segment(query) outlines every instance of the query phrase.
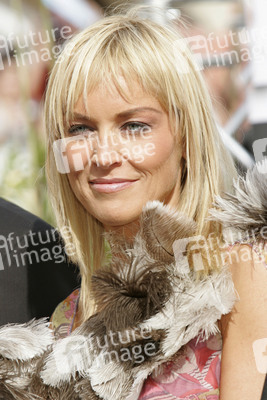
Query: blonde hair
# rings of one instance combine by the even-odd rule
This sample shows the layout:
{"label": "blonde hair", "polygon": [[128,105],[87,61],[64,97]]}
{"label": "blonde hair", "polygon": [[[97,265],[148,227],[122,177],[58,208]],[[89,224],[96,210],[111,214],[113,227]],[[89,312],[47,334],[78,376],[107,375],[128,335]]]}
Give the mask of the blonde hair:
{"label": "blonde hair", "polygon": [[129,84],[135,76],[145,92],[154,95],[168,114],[175,134],[179,132],[186,160],[182,166],[182,181],[180,197],[177,201],[177,209],[197,221],[199,233],[206,234],[217,229],[213,223],[205,221],[215,196],[229,189],[234,173],[233,162],[224,147],[215,125],[211,102],[206,86],[190,52],[175,27],[164,26],[138,15],[139,7],[134,7],[123,13],[107,16],[76,35],[68,42],[52,70],[47,89],[45,105],[45,115],[47,138],[47,158],[46,169],[48,186],[59,229],[64,233],[64,227],[68,227],[72,234],[65,237],[66,244],[74,244],[76,253],[69,258],[79,264],[82,280],[80,302],[84,320],[92,313],[92,300],[90,301],[90,282],[92,273],[103,264],[105,257],[105,247],[102,224],[89,214],[75,196],[71,188],[66,174],[60,174],[57,170],[52,148],[53,142],[65,136],[66,127],[71,119],[74,106],[81,95],[85,96],[98,85],[114,83],[120,94],[127,100],[127,94],[117,77],[120,73]]}

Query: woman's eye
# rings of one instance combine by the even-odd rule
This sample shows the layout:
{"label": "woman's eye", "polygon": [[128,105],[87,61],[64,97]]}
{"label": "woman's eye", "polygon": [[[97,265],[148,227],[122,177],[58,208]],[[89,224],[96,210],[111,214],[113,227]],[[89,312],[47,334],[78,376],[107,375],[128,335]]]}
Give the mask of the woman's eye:
{"label": "woman's eye", "polygon": [[151,129],[149,125],[143,123],[131,122],[132,123],[128,123],[123,126],[123,130],[130,134],[145,134],[149,132],[150,132]]}
{"label": "woman's eye", "polygon": [[68,133],[71,135],[77,135],[86,133],[90,133],[94,131],[94,129],[85,125],[73,125],[68,129]]}

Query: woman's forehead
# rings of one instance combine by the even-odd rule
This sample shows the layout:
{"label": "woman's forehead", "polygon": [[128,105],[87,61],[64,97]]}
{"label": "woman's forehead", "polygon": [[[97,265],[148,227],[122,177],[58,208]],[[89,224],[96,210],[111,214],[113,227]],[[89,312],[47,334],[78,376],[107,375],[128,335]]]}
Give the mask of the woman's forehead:
{"label": "woman's forehead", "polygon": [[158,99],[152,91],[145,90],[138,80],[133,78],[131,81],[126,81],[123,76],[119,76],[117,81],[110,80],[106,81],[102,81],[98,83],[88,87],[87,90],[83,90],[76,98],[74,108],[80,107],[86,107],[87,101],[88,103],[88,98],[97,100],[102,98],[106,100],[107,96],[109,100],[116,102],[122,101],[130,104],[141,103],[149,101],[155,104],[159,103]]}
{"label": "woman's forehead", "polygon": [[131,77],[123,74],[119,74],[115,77],[110,75],[105,75],[102,79],[97,81],[92,79],[92,82],[88,82],[88,92],[97,90],[100,91],[107,92],[111,95],[115,97],[123,94],[126,95],[128,94],[132,96],[137,90],[145,92],[144,88],[137,76],[132,73]]}

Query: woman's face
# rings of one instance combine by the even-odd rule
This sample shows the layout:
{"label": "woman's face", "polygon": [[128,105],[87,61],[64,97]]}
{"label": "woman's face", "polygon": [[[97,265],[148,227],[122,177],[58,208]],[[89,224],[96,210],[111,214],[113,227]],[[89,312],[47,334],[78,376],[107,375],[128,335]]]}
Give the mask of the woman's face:
{"label": "woman's face", "polygon": [[[122,81],[129,94],[130,103],[123,99],[113,86],[108,89],[101,85],[87,95],[87,113],[82,96],[78,101],[74,110],[74,118],[71,122],[66,136],[73,138],[76,142],[71,139],[66,148],[66,155],[68,159],[70,170],[68,178],[73,191],[86,210],[104,225],[106,230],[116,229],[133,225],[137,222],[146,202],[152,200],[158,200],[176,207],[180,186],[180,161],[182,152],[178,142],[174,137],[169,126],[168,115],[162,108],[156,98],[145,93],[136,81],[132,83],[131,92],[124,81]],[[74,151],[77,157],[77,145],[81,146],[79,155],[82,159],[83,166],[82,170],[77,170],[74,158]]]}

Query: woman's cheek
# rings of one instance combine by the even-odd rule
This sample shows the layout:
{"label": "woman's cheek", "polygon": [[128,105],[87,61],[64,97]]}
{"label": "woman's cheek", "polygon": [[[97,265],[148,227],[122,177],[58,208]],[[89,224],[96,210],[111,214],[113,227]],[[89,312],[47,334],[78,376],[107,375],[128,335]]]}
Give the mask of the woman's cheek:
{"label": "woman's cheek", "polygon": [[146,143],[142,143],[142,145],[136,145],[140,147],[132,147],[132,153],[134,157],[133,160],[137,164],[143,165],[146,169],[153,168],[163,167],[166,162],[169,163],[170,159],[175,151],[174,144],[174,140],[166,140],[165,135],[161,138],[147,141]]}
{"label": "woman's cheek", "polygon": [[133,145],[129,147],[125,147],[120,150],[120,153],[124,161],[130,161],[138,165],[138,164],[142,164],[154,156],[155,156],[156,152],[155,150],[156,148],[155,144],[150,142],[146,142],[148,143],[140,143]]}

